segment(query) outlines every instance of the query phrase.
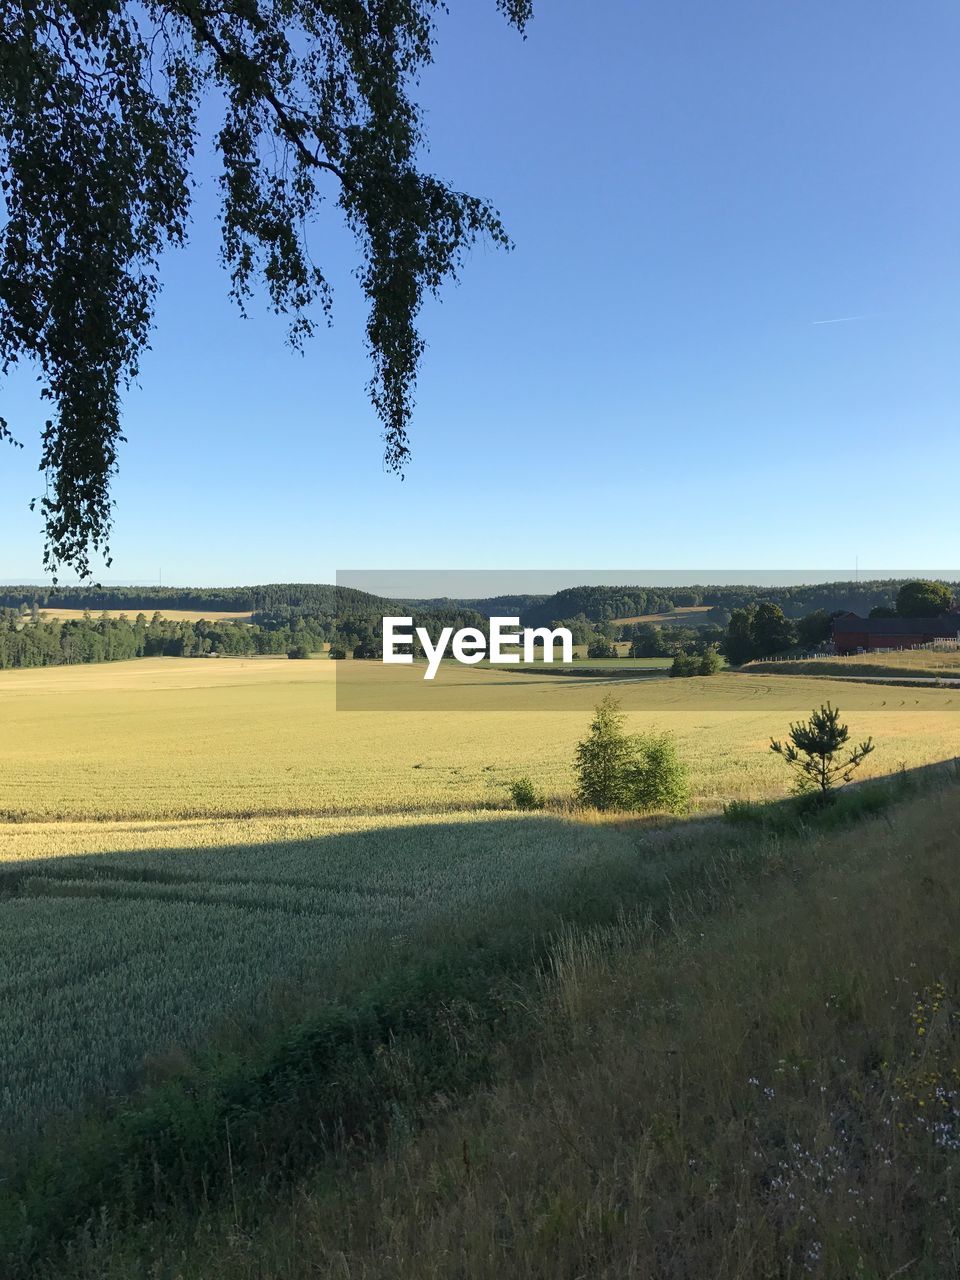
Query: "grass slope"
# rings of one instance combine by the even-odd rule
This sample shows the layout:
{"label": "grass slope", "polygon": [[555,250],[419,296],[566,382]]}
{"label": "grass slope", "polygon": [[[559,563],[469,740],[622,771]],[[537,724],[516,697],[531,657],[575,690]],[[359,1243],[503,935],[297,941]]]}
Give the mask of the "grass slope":
{"label": "grass slope", "polygon": [[[248,1178],[224,1149],[225,1190],[126,1228],[111,1209],[45,1275],[86,1280],[174,1274],[184,1280],[293,1280],[309,1275],[399,1280],[614,1277],[738,1280],[777,1275],[937,1278],[958,1273],[960,1254],[955,1225],[960,1203],[960,900],[954,875],[960,796],[954,783],[851,827],[762,837],[713,824],[691,832],[699,852],[683,840],[636,849],[647,893],[624,898],[620,919],[594,920],[569,898],[569,923],[555,930],[538,965],[519,968],[499,987],[500,1014],[492,1019],[482,983],[462,983],[454,966],[435,995],[444,1023],[400,1026],[376,1057],[377,1141],[336,1150],[305,1175],[288,1180],[275,1169]],[[452,1075],[417,1091],[423,1065],[418,1048],[432,1034],[432,1060],[485,1064],[467,1101],[456,1102]],[[316,1104],[304,1102],[299,1113],[301,1131],[317,1124]]]}
{"label": "grass slope", "polygon": [[782,675],[856,676],[897,678],[912,677],[952,680],[960,679],[960,651],[902,650],[883,654],[861,654],[804,661],[768,663],[759,662],[747,664],[742,670],[747,673],[766,672]]}

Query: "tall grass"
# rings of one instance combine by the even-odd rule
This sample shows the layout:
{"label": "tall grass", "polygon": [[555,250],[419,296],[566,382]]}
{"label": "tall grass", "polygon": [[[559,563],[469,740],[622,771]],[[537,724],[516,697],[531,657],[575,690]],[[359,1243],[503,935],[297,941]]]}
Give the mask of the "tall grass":
{"label": "tall grass", "polygon": [[[956,1273],[960,1104],[960,900],[952,887],[960,796],[951,785],[842,829],[735,837],[721,826],[700,827],[693,842],[665,841],[627,871],[568,884],[562,900],[476,922],[394,967],[372,1000],[368,974],[357,976],[346,1056],[322,1075],[325,1093],[291,1090],[292,1111],[267,1109],[271,1126],[252,1134],[219,1116],[218,1160],[186,1203],[160,1182],[126,1227],[119,1195],[45,1274],[88,1278],[174,1274],[188,1280],[277,1280],[314,1274],[356,1277],[618,1277],[889,1276],[901,1271],[929,1280]],[[286,1040],[285,1073],[259,1073],[259,1088],[297,1080],[291,1064],[310,1062],[310,1040]],[[296,1150],[320,1162],[316,1173],[296,1178]],[[317,1141],[334,1114],[342,1118],[338,1141]],[[243,1106],[261,1106],[249,1082]],[[129,1165],[120,1187],[135,1188]]]}

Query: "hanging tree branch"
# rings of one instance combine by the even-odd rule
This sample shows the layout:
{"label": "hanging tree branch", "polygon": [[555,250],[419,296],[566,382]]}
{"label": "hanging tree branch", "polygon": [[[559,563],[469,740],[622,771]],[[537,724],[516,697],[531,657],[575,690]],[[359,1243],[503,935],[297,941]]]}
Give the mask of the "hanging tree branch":
{"label": "hanging tree branch", "polygon": [[[412,89],[433,54],[437,0],[292,0],[262,8],[256,0],[118,0],[95,6],[84,0],[0,0],[0,187],[6,216],[0,234],[0,368],[5,373],[24,361],[36,367],[51,415],[41,434],[47,568],[66,566],[87,577],[94,552],[110,557],[111,482],[117,468],[123,391],[135,377],[151,332],[162,249],[186,240],[201,99],[219,102],[223,118],[213,141],[220,160],[221,253],[234,299],[243,310],[260,287],[273,310],[288,317],[290,342],[299,346],[313,332],[317,310],[329,319],[332,292],[322,271],[311,259],[305,237],[324,200],[331,197],[354,236],[359,254],[358,278],[369,305],[365,342],[373,365],[368,391],[383,430],[385,464],[401,475],[410,455],[408,432],[423,342],[415,325],[424,296],[457,274],[466,250],[479,236],[510,245],[498,213],[484,200],[459,192],[419,168],[425,137]],[[521,32],[531,15],[532,0],[496,0],[501,13]],[[324,184],[329,173],[339,182],[334,196]],[[0,441],[11,435],[0,419]]]}

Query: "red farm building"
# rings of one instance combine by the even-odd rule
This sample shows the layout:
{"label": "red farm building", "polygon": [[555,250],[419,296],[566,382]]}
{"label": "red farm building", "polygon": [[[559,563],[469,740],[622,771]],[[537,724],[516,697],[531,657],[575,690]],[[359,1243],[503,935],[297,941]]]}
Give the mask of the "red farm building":
{"label": "red farm building", "polygon": [[834,617],[832,627],[834,646],[839,655],[881,649],[909,648],[942,640],[960,641],[960,613],[950,613],[937,618],[862,618],[851,612]]}

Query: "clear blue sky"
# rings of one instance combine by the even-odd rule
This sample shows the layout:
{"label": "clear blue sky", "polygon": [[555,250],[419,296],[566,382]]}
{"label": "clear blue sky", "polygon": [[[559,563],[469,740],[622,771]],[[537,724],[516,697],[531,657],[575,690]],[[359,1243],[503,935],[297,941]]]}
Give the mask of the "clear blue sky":
{"label": "clear blue sky", "polygon": [[[101,580],[201,584],[330,579],[342,567],[792,567],[819,565],[945,566],[956,561],[960,388],[960,11],[953,0],[793,0],[540,0],[525,43],[498,16],[493,0],[451,0],[434,65],[423,84],[435,171],[497,204],[517,244],[512,255],[477,249],[457,286],[423,313],[426,341],[410,468],[403,484],[382,471],[378,424],[365,397],[364,308],[352,275],[353,248],[332,213],[311,239],[336,288],[334,329],[320,331],[302,359],[282,345],[283,324],[260,310],[243,322],[225,296],[209,177],[197,201],[190,249],[166,256],[157,330],[139,384],[128,396],[112,565]],[[41,528],[26,502],[38,489],[38,409],[26,377],[5,387],[3,413],[28,441],[25,453],[0,452],[0,577],[41,580]]]}

